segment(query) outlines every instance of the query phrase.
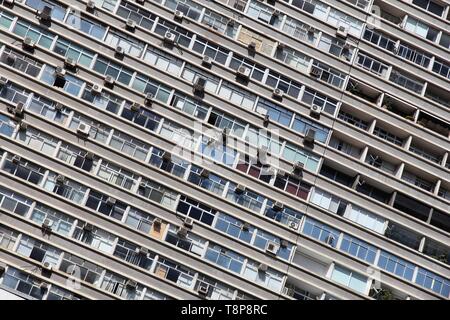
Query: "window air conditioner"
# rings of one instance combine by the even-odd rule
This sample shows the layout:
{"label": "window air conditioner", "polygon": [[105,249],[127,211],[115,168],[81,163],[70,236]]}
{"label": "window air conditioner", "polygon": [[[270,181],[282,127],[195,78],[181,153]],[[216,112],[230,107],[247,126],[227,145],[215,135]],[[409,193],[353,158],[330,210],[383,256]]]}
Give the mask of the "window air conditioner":
{"label": "window air conditioner", "polygon": [[147,256],[149,252],[149,250],[145,247],[137,247],[135,250],[136,254],[144,256]]}
{"label": "window air conditioner", "polygon": [[265,114],[267,115],[264,115],[263,124],[264,127],[267,127],[270,121],[270,117],[269,114]]}
{"label": "window air conditioner", "polygon": [[244,222],[241,227],[242,230],[244,231],[248,231],[250,227],[250,224],[248,222]]}
{"label": "window air conditioner", "polygon": [[13,112],[14,116],[19,117],[23,116],[24,111],[25,107],[23,102],[18,102],[16,106],[13,108]]}
{"label": "window air conditioner", "polygon": [[22,131],[27,130],[28,126],[28,124],[26,122],[22,121],[20,121],[19,124],[19,130]]}
{"label": "window air conditioner", "polygon": [[52,227],[53,223],[53,221],[49,219],[44,219],[43,223],[42,224],[42,229],[48,231],[50,231]]}
{"label": "window air conditioner", "polygon": [[275,90],[274,88],[272,95],[273,97],[278,99],[282,99],[284,93],[283,90],[282,90],[278,88],[276,88]]}
{"label": "window air conditioner", "polygon": [[136,26],[136,24],[134,20],[130,19],[128,19],[126,23],[126,28],[131,31],[135,30]]}
{"label": "window air conditioner", "polygon": [[153,225],[156,227],[160,227],[162,223],[162,220],[160,218],[156,218],[155,220],[154,218]]}
{"label": "window air conditioner", "polygon": [[183,222],[183,226],[185,226],[185,227],[190,229],[194,226],[193,225],[194,222],[192,218],[186,217]]}
{"label": "window air conditioner", "polygon": [[249,43],[248,46],[248,51],[251,53],[255,53],[256,51],[256,42],[253,42],[253,41]]}
{"label": "window air conditioner", "polygon": [[174,13],[174,19],[180,21],[182,21],[184,16],[184,13],[182,11],[178,10],[177,9]]}
{"label": "window air conditioner", "polygon": [[305,138],[304,136],[304,141],[308,143],[314,143],[315,140],[316,130],[309,128],[306,133]]}
{"label": "window air conditioner", "polygon": [[133,102],[130,107],[130,109],[134,112],[139,112],[141,107],[142,106],[138,103],[137,102]]}
{"label": "window air conditioner", "polygon": [[183,238],[185,238],[186,237],[188,233],[188,229],[187,228],[183,226],[184,227],[180,227],[177,232],[178,237]]}
{"label": "window air conditioner", "polygon": [[79,123],[77,130],[77,134],[85,138],[87,138],[89,135],[89,131],[90,133],[91,126],[81,122],[82,123]]}
{"label": "window air conditioner", "polygon": [[304,164],[300,162],[297,162],[293,164],[292,174],[299,178],[301,178],[303,175]]}
{"label": "window air conditioner", "polygon": [[77,65],[77,62],[72,58],[69,57],[65,59],[64,63],[65,67],[72,69],[75,69]]}
{"label": "window air conditioner", "polygon": [[147,106],[151,106],[154,98],[154,95],[151,93],[147,93],[145,98],[144,102]]}
{"label": "window air conditioner", "polygon": [[111,75],[107,75],[104,79],[105,86],[106,85],[113,86],[115,82],[115,80]]}
{"label": "window air conditioner", "polygon": [[27,50],[33,50],[35,46],[35,42],[29,37],[26,37],[23,42],[23,48]]}
{"label": "window air conditioner", "polygon": [[297,230],[299,228],[299,224],[297,222],[293,221],[292,220],[289,224],[289,227],[292,229]]}
{"label": "window air conditioner", "polygon": [[85,159],[89,160],[93,160],[94,156],[95,155],[91,152],[87,152],[85,156]]}
{"label": "window air conditioner", "polygon": [[273,210],[276,211],[282,211],[284,206],[283,205],[283,204],[277,201],[277,202],[274,203],[272,207]]}
{"label": "window air conditioner", "polygon": [[288,245],[288,241],[284,239],[281,239],[280,242],[280,247],[282,248],[286,248]]}
{"label": "window air conditioner", "polygon": [[9,80],[5,77],[0,77],[0,87],[3,87],[7,85],[8,81]]}
{"label": "window air conditioner", "polygon": [[319,117],[321,113],[321,107],[315,104],[313,104],[310,109],[310,114],[313,116]]}
{"label": "window air conditioner", "polygon": [[11,6],[14,5],[15,0],[4,0],[3,3]]}
{"label": "window air conditioner", "polygon": [[106,203],[109,205],[115,205],[116,203],[116,199],[112,197],[108,197]]}
{"label": "window air conditioner", "polygon": [[55,73],[56,77],[60,78],[64,78],[65,74],[66,76],[66,71],[63,67],[59,66],[57,68],[56,66]]}
{"label": "window air conditioner", "polygon": [[53,270],[52,269],[52,265],[48,262],[44,262],[42,265],[42,269],[49,271]]}
{"label": "window air conditioner", "polygon": [[321,70],[318,68],[314,66],[313,65],[310,71],[310,74],[315,77],[319,77],[321,73]]}
{"label": "window air conditioner", "polygon": [[95,10],[96,5],[94,1],[93,0],[89,0],[86,5],[86,9],[89,11],[91,11]]}
{"label": "window air conditioner", "polygon": [[165,35],[164,36],[164,41],[167,43],[173,44],[175,42],[175,38],[176,38],[175,34],[171,33],[170,31],[166,31]]}
{"label": "window air conditioner", "polygon": [[101,94],[102,90],[102,87],[101,86],[97,84],[93,84],[92,87],[92,93],[95,94]]}
{"label": "window air conditioner", "polygon": [[202,65],[209,67],[212,65],[212,61],[211,57],[210,57],[206,55],[204,57],[203,55],[202,61]]}
{"label": "window air conditioner", "polygon": [[58,175],[56,178],[56,183],[59,184],[63,184],[65,181],[65,177],[62,175]]}
{"label": "window air conditioner", "polygon": [[118,45],[115,49],[115,53],[120,56],[123,56],[124,55],[124,51],[123,47],[119,46]]}
{"label": "window air conditioner", "polygon": [[234,192],[237,194],[241,194],[245,192],[245,186],[240,184],[238,184],[235,189]]}
{"label": "window air conditioner", "polygon": [[203,93],[206,85],[206,79],[202,78],[203,77],[198,77],[195,81],[193,85],[194,94],[195,93]]}
{"label": "window air conditioner", "polygon": [[348,34],[348,27],[344,24],[339,24],[339,25],[336,32],[336,36],[343,38],[346,38]]}
{"label": "window air conditioner", "polygon": [[240,66],[237,70],[237,76],[243,79],[248,80],[250,77],[251,70],[249,68],[242,66]]}
{"label": "window air conditioner", "polygon": [[12,158],[12,163],[17,165],[18,164],[20,163],[21,159],[21,157],[17,155],[14,155]]}
{"label": "window air conditioner", "polygon": [[205,169],[202,169],[200,173],[200,176],[204,178],[208,178],[209,176],[209,172],[210,174],[209,170]]}
{"label": "window air conditioner", "polygon": [[265,251],[270,254],[275,255],[276,255],[279,249],[279,245],[271,241],[268,241],[268,242],[266,246],[266,250]]}
{"label": "window air conditioner", "polygon": [[43,21],[47,22],[51,20],[52,8],[48,6],[44,6],[42,10],[37,13],[38,16],[41,21]]}
{"label": "window air conditioner", "polygon": [[11,53],[7,55],[6,60],[7,64],[9,65],[13,65],[16,61],[16,56],[13,54]]}
{"label": "window air conditioner", "polygon": [[56,103],[55,106],[54,105],[56,111],[62,111],[64,107],[64,105],[60,103]]}
{"label": "window air conditioner", "polygon": [[145,0],[136,0],[136,3],[143,5],[145,2]]}
{"label": "window air conditioner", "polygon": [[133,280],[129,279],[128,279],[125,284],[125,287],[129,290],[135,290],[137,286],[137,282]]}
{"label": "window air conditioner", "polygon": [[84,232],[93,232],[94,230],[94,226],[92,224],[86,223],[83,227]]}
{"label": "window air conditioner", "polygon": [[266,264],[262,263],[261,262],[258,266],[258,271],[261,272],[266,272],[268,270],[268,266]]}

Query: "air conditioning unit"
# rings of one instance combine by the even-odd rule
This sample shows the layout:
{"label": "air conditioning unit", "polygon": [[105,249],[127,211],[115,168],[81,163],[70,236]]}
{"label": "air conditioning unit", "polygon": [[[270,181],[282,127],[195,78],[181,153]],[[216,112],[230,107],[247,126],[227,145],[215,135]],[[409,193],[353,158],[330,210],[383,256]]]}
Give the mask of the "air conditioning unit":
{"label": "air conditioning unit", "polygon": [[93,232],[94,230],[94,226],[92,224],[86,223],[83,227],[83,231],[86,232]]}
{"label": "air conditioning unit", "polygon": [[15,154],[12,158],[12,163],[18,165],[16,164],[20,164],[21,158],[20,156],[16,155]]}
{"label": "air conditioning unit", "polygon": [[270,121],[270,117],[269,114],[265,114],[267,115],[264,115],[263,124],[264,127],[267,127],[268,126]]}
{"label": "air conditioning unit", "polygon": [[171,161],[172,157],[171,153],[167,151],[166,150],[163,154],[162,159],[165,161]]}
{"label": "air conditioning unit", "polygon": [[313,104],[310,109],[310,113],[311,115],[316,117],[320,117],[321,111],[321,107],[319,105]]}
{"label": "air conditioning unit", "polygon": [[245,192],[245,186],[240,184],[238,184],[235,189],[234,192],[237,194],[241,194]]}
{"label": "air conditioning unit", "polygon": [[35,42],[29,37],[26,37],[23,42],[23,48],[27,50],[33,50],[35,46]]}
{"label": "air conditioning unit", "polygon": [[310,144],[314,143],[315,140],[316,130],[309,128],[306,133],[305,137],[304,138],[304,142],[310,143]]}
{"label": "air conditioning unit", "polygon": [[89,160],[93,160],[94,156],[94,153],[90,152],[87,152],[85,156],[85,159]]}
{"label": "air conditioning unit", "polygon": [[272,95],[273,97],[278,99],[282,99],[284,93],[283,90],[282,90],[278,88],[276,88],[275,90],[274,88]]}
{"label": "air conditioning unit", "polygon": [[44,270],[51,271],[52,269],[52,265],[48,262],[44,262],[42,265],[42,267]]}
{"label": "air conditioning unit", "polygon": [[139,190],[143,191],[144,193],[147,187],[147,183],[145,182],[140,182],[139,185]]}
{"label": "air conditioning unit", "polygon": [[136,0],[136,3],[143,5],[145,2],[145,0]]}
{"label": "air conditioning unit", "polygon": [[8,81],[9,80],[5,77],[0,77],[0,87],[3,87],[7,85]]}
{"label": "air conditioning unit", "polygon": [[95,10],[96,5],[94,1],[93,0],[89,0],[86,5],[86,9],[89,11],[91,11]]}
{"label": "air conditioning unit", "polygon": [[321,70],[318,68],[314,66],[312,66],[310,72],[309,71],[310,75],[311,75],[315,77],[319,77],[321,74]]}
{"label": "air conditioning unit", "polygon": [[276,255],[279,249],[279,245],[269,240],[266,246],[266,253],[273,254],[271,255]]}
{"label": "air conditioning unit", "polygon": [[183,238],[185,238],[186,237],[188,233],[188,229],[187,228],[183,226],[184,227],[180,227],[177,232],[178,237]]}
{"label": "air conditioning unit", "polygon": [[315,32],[315,29],[313,27],[309,26],[308,26],[306,30],[307,31],[307,35],[309,36],[313,36]]}
{"label": "air conditioning unit", "polygon": [[24,111],[25,107],[23,102],[18,102],[16,106],[14,107],[13,112],[14,116],[19,117],[23,116]]}
{"label": "air conditioning unit", "polygon": [[135,249],[136,254],[144,256],[147,256],[149,254],[149,250],[145,247],[139,247]]}
{"label": "air conditioning unit", "polygon": [[24,131],[27,130],[28,126],[28,124],[26,122],[22,121],[20,121],[19,124],[19,129],[20,131]]}
{"label": "air conditioning unit", "polygon": [[115,80],[111,75],[107,75],[104,80],[105,84],[105,85],[109,85],[110,86],[114,85],[115,81]]}
{"label": "air conditioning unit", "polygon": [[118,45],[115,49],[115,53],[118,55],[122,56],[124,55],[124,51],[123,47],[119,46]]}
{"label": "air conditioning unit", "polygon": [[185,227],[190,229],[194,226],[193,225],[194,222],[192,218],[186,217],[183,222],[183,226],[185,226]]}
{"label": "air conditioning unit", "polygon": [[6,60],[7,64],[12,65],[16,62],[16,56],[13,54],[11,53],[7,55]]}
{"label": "air conditioning unit", "polygon": [[240,66],[237,70],[237,76],[244,79],[248,80],[250,77],[251,70],[249,68],[242,66]]}
{"label": "air conditioning unit", "polygon": [[160,227],[162,223],[162,220],[160,218],[156,218],[155,220],[154,218],[153,225],[156,227]]}
{"label": "air conditioning unit", "polygon": [[46,291],[48,290],[50,285],[47,283],[43,282],[39,285],[39,289],[42,291]]}
{"label": "air conditioning unit", "polygon": [[331,234],[329,234],[325,239],[325,243],[331,246],[333,246],[335,244],[335,240],[336,240],[334,236]]}
{"label": "air conditioning unit", "polygon": [[336,31],[336,36],[343,38],[347,38],[348,32],[348,27],[344,24],[339,24],[339,25]]}
{"label": "air conditioning unit", "polygon": [[298,177],[302,177],[303,174],[304,164],[300,162],[295,162],[293,166],[292,173]]}
{"label": "air conditioning unit", "polygon": [[209,170],[205,169],[202,169],[200,173],[200,176],[204,178],[208,178],[210,173]]}
{"label": "air conditioning unit", "polygon": [[14,5],[15,0],[3,0],[3,3],[9,5],[10,6]]}
{"label": "air conditioning unit", "polygon": [[206,55],[204,56],[203,56],[202,60],[202,64],[205,66],[210,67],[212,65],[212,61],[211,57],[210,57]]}
{"label": "air conditioning unit", "polygon": [[128,19],[126,23],[126,27],[127,29],[132,31],[135,30],[136,26],[136,22],[134,20],[130,19]]}
{"label": "air conditioning unit", "polygon": [[40,11],[38,11],[38,16],[41,21],[45,21],[47,22],[51,20],[52,8],[48,6],[44,6],[42,10]]}
{"label": "air conditioning unit", "polygon": [[77,65],[77,62],[72,58],[69,57],[65,59],[64,63],[65,67],[72,69],[75,69]]}
{"label": "air conditioning unit", "polygon": [[151,106],[154,98],[154,95],[151,93],[147,93],[145,98],[144,102],[147,106]]}
{"label": "air conditioning unit", "polygon": [[175,41],[176,35],[170,32],[171,31],[166,31],[166,32],[164,36],[164,40],[166,43],[173,44]]}
{"label": "air conditioning unit", "polygon": [[66,74],[66,70],[63,67],[59,66],[57,68],[56,66],[55,73],[56,77],[63,78],[64,78]]}
{"label": "air conditioning unit", "polygon": [[298,222],[294,221],[291,221],[289,224],[289,226],[291,229],[298,230],[299,226]]}
{"label": "air conditioning unit", "polygon": [[182,21],[184,16],[184,13],[179,10],[176,10],[174,13],[174,19],[180,21]]}
{"label": "air conditioning unit", "polygon": [[56,178],[56,183],[59,184],[63,184],[65,181],[65,177],[62,175],[58,175]]}
{"label": "air conditioning unit", "polygon": [[54,107],[56,111],[62,111],[64,107],[64,106],[63,104],[58,102],[59,103],[56,103]]}
{"label": "air conditioning unit", "polygon": [[133,102],[130,107],[131,110],[135,112],[139,112],[141,107],[141,105],[139,103],[135,102]]}
{"label": "air conditioning unit", "polygon": [[274,10],[273,14],[272,12],[272,16],[277,17],[279,17],[281,15],[281,11],[277,10]]}
{"label": "air conditioning unit", "polygon": [[109,205],[115,205],[116,203],[116,199],[112,197],[108,197],[106,203]]}
{"label": "air conditioning unit", "polygon": [[44,219],[43,223],[42,224],[42,229],[48,231],[50,231],[52,227],[53,223],[53,221],[49,219]]}
{"label": "air conditioning unit", "polygon": [[248,222],[244,222],[241,227],[242,230],[244,231],[248,231],[250,228],[250,224]]}
{"label": "air conditioning unit", "polygon": [[266,264],[262,263],[261,262],[258,266],[258,271],[261,272],[266,272],[268,270],[268,266]]}
{"label": "air conditioning unit", "polygon": [[135,290],[137,286],[137,282],[133,280],[129,279],[128,279],[125,284],[125,287],[129,290]]}
{"label": "air conditioning unit", "polygon": [[201,77],[198,77],[195,81],[193,85],[193,89],[195,93],[203,93],[206,85],[206,79]]}
{"label": "air conditioning unit", "polygon": [[284,239],[281,239],[280,242],[280,247],[282,248],[286,248],[288,245],[288,241]]}
{"label": "air conditioning unit", "polygon": [[81,122],[82,123],[79,123],[77,130],[77,134],[85,138],[87,138],[89,135],[90,129],[91,131],[91,126]]}
{"label": "air conditioning unit", "polygon": [[249,46],[247,47],[249,52],[251,53],[255,53],[256,51],[256,42],[251,42],[247,45]]}
{"label": "air conditioning unit", "polygon": [[272,207],[273,210],[276,211],[282,211],[284,207],[282,203],[277,201],[277,202],[274,203]]}
{"label": "air conditioning unit", "polygon": [[102,87],[101,86],[97,84],[93,84],[92,87],[92,93],[95,94],[101,94],[102,90]]}

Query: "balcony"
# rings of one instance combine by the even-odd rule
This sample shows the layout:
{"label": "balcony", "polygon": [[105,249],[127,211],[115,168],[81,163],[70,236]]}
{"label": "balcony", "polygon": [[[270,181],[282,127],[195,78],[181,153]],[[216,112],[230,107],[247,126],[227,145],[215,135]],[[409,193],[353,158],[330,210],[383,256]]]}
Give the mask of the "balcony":
{"label": "balcony", "polygon": [[369,102],[373,103],[377,103],[378,100],[380,96],[381,92],[375,89],[374,88],[364,84],[353,79],[350,79],[347,86],[346,91]]}
{"label": "balcony", "polygon": [[448,109],[450,109],[450,93],[449,91],[436,86],[428,82],[427,87],[425,93],[425,97],[428,98],[436,103],[437,103]]}
{"label": "balcony", "polygon": [[393,97],[386,95],[385,95],[381,103],[382,108],[403,118],[410,121],[415,122],[415,120],[416,108],[399,100],[398,100]]}
{"label": "balcony", "polygon": [[382,18],[394,24],[399,25],[402,23],[404,15],[405,15],[402,11],[388,4],[383,1],[379,0],[375,0],[372,7],[378,6],[380,10],[379,15],[380,13],[381,19]]}
{"label": "balcony", "polygon": [[399,70],[395,70],[393,69],[389,78],[389,80],[398,85],[410,91],[414,92],[418,94],[422,94],[423,89],[426,83],[416,78],[415,77],[404,72],[400,72]]}

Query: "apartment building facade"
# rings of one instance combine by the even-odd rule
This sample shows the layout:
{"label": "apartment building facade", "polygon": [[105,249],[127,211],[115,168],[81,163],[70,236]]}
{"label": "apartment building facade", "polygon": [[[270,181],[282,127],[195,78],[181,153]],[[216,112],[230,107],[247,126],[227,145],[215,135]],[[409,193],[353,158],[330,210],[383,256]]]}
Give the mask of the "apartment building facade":
{"label": "apartment building facade", "polygon": [[449,300],[450,294],[450,3],[446,0],[265,0],[2,0],[0,14],[0,299],[134,299],[309,300],[313,299],[360,300]]}

